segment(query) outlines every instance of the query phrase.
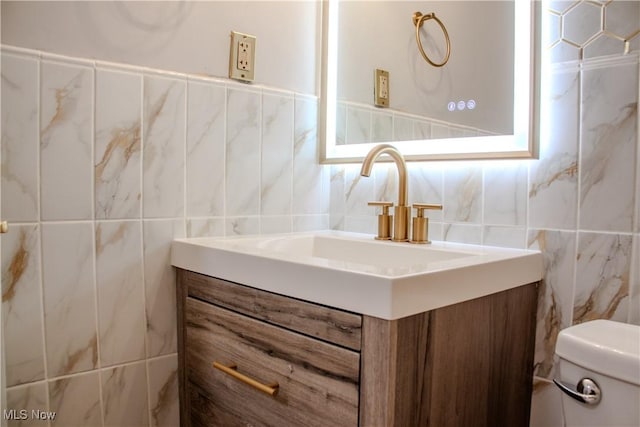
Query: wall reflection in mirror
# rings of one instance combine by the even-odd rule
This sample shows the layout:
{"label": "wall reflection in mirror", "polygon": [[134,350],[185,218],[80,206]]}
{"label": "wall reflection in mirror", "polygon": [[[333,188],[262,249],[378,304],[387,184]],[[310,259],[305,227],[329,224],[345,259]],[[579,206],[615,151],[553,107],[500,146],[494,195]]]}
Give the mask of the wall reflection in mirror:
{"label": "wall reflection in mirror", "polygon": [[[503,134],[511,134],[513,130],[513,23],[514,3],[509,1],[339,1],[336,135],[338,144],[345,144]],[[412,16],[416,12],[435,13],[447,30],[452,48],[449,60],[443,67],[435,67],[427,63],[419,53]],[[446,42],[443,31],[434,19],[425,20],[420,32],[424,52],[435,62],[440,63],[446,54]],[[378,67],[389,72],[389,109],[374,108],[374,71]]]}
{"label": "wall reflection in mirror", "polygon": [[[366,1],[330,0],[324,5],[326,15],[323,102],[325,109],[325,144],[320,161],[357,161],[372,144],[387,142],[398,143],[402,152],[411,160],[446,158],[535,157],[531,134],[530,121],[534,98],[533,81],[534,71],[532,58],[533,2],[514,0],[409,1],[397,0]],[[376,68],[390,73],[385,88],[389,94],[383,109],[375,92]],[[419,30],[420,44],[416,39],[416,28],[413,17],[416,12],[436,15],[438,19],[426,19]],[[449,40],[450,56],[443,66],[430,65],[420,53],[419,44],[434,64],[441,64],[447,55],[447,35]]]}

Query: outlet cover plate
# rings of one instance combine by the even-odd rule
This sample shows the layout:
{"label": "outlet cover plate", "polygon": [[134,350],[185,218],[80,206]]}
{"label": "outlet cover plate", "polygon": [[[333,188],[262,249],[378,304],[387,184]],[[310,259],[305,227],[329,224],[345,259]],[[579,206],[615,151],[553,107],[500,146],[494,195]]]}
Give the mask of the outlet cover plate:
{"label": "outlet cover plate", "polygon": [[389,72],[381,69],[375,69],[374,98],[374,106],[386,108],[389,107],[390,91],[390,85]]}
{"label": "outlet cover plate", "polygon": [[230,45],[229,64],[229,78],[247,82],[251,82],[254,80],[255,68],[256,37],[251,35],[241,33],[232,31],[230,37],[231,41]]}

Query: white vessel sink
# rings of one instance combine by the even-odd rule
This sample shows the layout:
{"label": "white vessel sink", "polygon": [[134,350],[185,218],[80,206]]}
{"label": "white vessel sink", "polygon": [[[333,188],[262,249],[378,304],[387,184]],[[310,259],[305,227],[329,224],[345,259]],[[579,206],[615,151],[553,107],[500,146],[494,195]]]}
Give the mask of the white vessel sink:
{"label": "white vessel sink", "polygon": [[400,318],[513,288],[540,280],[543,272],[541,254],[537,251],[499,248],[434,241],[431,245],[418,245],[374,240],[371,235],[336,231],[217,238],[191,238],[174,240],[172,247],[172,264],[180,268],[269,291],[309,301],[389,320]]}

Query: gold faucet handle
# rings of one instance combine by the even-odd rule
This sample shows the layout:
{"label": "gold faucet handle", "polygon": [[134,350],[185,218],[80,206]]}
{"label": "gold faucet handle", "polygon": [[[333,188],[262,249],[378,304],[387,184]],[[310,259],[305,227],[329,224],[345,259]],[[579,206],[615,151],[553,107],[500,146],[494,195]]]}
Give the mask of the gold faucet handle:
{"label": "gold faucet handle", "polygon": [[378,235],[374,238],[377,240],[391,240],[391,232],[392,226],[393,216],[389,214],[389,208],[394,206],[392,202],[382,201],[373,201],[368,203],[369,207],[370,206],[382,207],[382,213],[378,215]]}
{"label": "gold faucet handle", "polygon": [[382,214],[385,215],[389,215],[389,208],[394,206],[393,202],[381,201],[372,201],[368,202],[369,207],[370,206],[374,206],[381,207],[382,209]]}
{"label": "gold faucet handle", "polygon": [[441,210],[443,209],[442,205],[416,203],[413,204],[413,208],[417,209],[417,216],[413,218],[413,227],[412,238],[411,243],[426,244],[431,243],[428,238],[428,218],[424,217],[424,210]]}
{"label": "gold faucet handle", "polygon": [[420,218],[424,217],[424,211],[427,210],[442,210],[443,206],[441,205],[433,204],[413,203],[413,208],[417,209],[417,217]]}

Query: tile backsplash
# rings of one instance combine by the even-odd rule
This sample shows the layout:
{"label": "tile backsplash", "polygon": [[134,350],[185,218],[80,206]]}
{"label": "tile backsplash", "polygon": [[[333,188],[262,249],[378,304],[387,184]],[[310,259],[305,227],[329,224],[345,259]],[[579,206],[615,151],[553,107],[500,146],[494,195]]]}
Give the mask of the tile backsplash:
{"label": "tile backsplash", "polygon": [[496,134],[486,130],[430,118],[401,111],[387,108],[383,109],[369,105],[340,100],[337,104],[336,121],[336,144],[350,144],[397,141],[421,139],[449,138],[473,136],[488,136]]}
{"label": "tile backsplash", "polygon": [[[375,212],[365,202],[377,199],[396,200],[397,175],[392,166],[376,165],[372,178],[359,177],[359,165],[317,165],[317,98],[266,87],[56,55],[6,46],[2,47],[2,218],[11,222],[10,232],[2,237],[2,297],[8,408],[56,410],[56,421],[30,425],[93,426],[121,425],[176,426],[178,422],[174,274],[168,262],[173,237],[285,232],[331,228],[372,233],[376,230]],[[443,203],[443,212],[430,212],[430,237],[439,240],[541,249],[546,271],[539,295],[532,426],[562,426],[560,397],[550,381],[556,373],[555,342],[560,329],[595,318],[610,318],[640,325],[640,142],[638,125],[640,2],[617,0],[610,2],[566,1],[548,2],[550,74],[545,75],[540,160],[410,163],[410,202]],[[437,134],[438,128],[422,126],[399,116],[394,123],[386,112],[356,111],[349,118],[344,110],[344,137],[368,133],[381,141],[392,130],[399,134]],[[365,116],[367,126],[347,127]]]}
{"label": "tile backsplash", "polygon": [[[564,22],[565,35],[575,32],[589,34],[582,47],[576,47],[559,36],[550,46],[549,71],[542,78],[543,90],[540,151],[540,160],[517,161],[434,162],[410,164],[409,202],[443,204],[443,212],[429,212],[431,238],[438,240],[538,249],[543,253],[545,272],[539,295],[535,358],[533,406],[531,422],[533,427],[558,427],[563,425],[559,393],[550,380],[557,375],[557,359],[554,354],[558,331],[574,324],[601,318],[640,324],[640,148],[639,125],[640,58],[638,44],[640,37],[640,2],[615,1],[605,4],[586,2],[551,2],[551,16],[569,15]],[[333,165],[330,172],[330,221],[332,228],[371,233],[377,229],[375,210],[366,206],[368,200],[396,200],[397,175],[394,166],[377,165],[371,178],[359,177],[359,165]],[[571,21],[582,10],[603,14],[605,9],[618,13],[616,21],[611,13],[605,21],[597,19],[592,28],[587,20]],[[624,54],[624,44],[614,33],[618,25],[628,37],[630,53]],[[616,40],[606,49],[599,43],[612,37]],[[560,54],[575,48],[575,56]]]}
{"label": "tile backsplash", "polygon": [[[53,425],[76,426],[126,425],[176,426],[178,422],[175,292],[174,273],[169,263],[171,240],[177,237],[283,232],[329,228],[329,170],[317,164],[317,99],[311,96],[257,86],[54,55],[6,46],[2,49],[2,218],[12,223],[2,242],[3,323],[5,336],[8,407],[57,411]],[[29,425],[15,420],[12,425]]]}

